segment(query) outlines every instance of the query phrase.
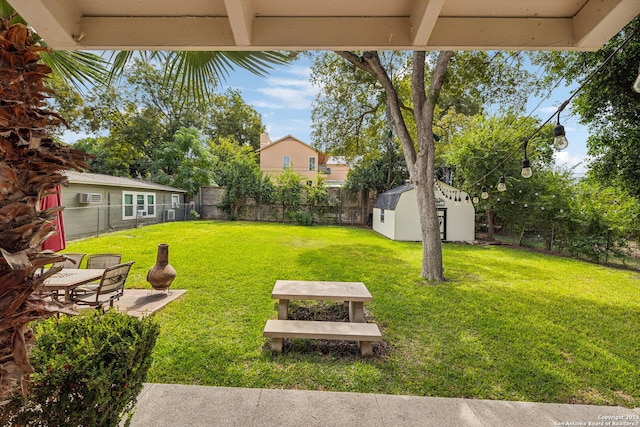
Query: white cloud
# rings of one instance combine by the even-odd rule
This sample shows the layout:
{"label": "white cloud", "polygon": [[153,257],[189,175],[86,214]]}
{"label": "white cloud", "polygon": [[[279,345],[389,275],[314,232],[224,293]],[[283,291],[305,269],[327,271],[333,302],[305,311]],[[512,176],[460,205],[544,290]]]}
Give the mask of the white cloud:
{"label": "white cloud", "polygon": [[554,153],[555,164],[568,168],[572,168],[574,175],[580,176],[586,174],[588,160],[588,156],[580,154],[573,154],[565,151],[562,151]]}
{"label": "white cloud", "polygon": [[250,102],[256,107],[268,109],[283,109],[306,110],[311,109],[311,104],[318,90],[310,83],[309,79],[310,67],[293,67],[283,70],[282,74],[269,77],[263,80],[266,86],[259,87],[255,90],[264,97]]}
{"label": "white cloud", "polygon": [[549,107],[541,107],[539,110],[540,112],[545,113],[549,113],[549,114],[557,112],[557,106],[551,106]]}

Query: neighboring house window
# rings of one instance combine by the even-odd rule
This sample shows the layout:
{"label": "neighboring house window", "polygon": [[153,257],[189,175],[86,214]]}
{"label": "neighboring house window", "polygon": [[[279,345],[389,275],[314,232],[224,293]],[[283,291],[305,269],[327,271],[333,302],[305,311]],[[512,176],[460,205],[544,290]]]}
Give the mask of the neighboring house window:
{"label": "neighboring house window", "polygon": [[176,209],[180,207],[180,195],[176,194],[172,194],[171,199],[172,197],[171,207],[174,209]]}
{"label": "neighboring house window", "polygon": [[284,156],[283,159],[283,168],[286,169],[290,167],[290,157],[288,156]]}
{"label": "neighboring house window", "polygon": [[384,223],[384,216],[385,212],[384,209],[381,209],[380,218],[380,222],[383,223]]}
{"label": "neighboring house window", "polygon": [[131,193],[123,193],[123,219],[131,218],[135,217],[134,213],[134,209],[133,194]]}
{"label": "neighboring house window", "polygon": [[316,170],[316,158],[314,157],[309,157],[309,170],[312,171]]}
{"label": "neighboring house window", "polygon": [[147,206],[146,212],[146,216],[150,216],[155,217],[155,194],[147,194],[146,196],[147,202],[146,206]]}
{"label": "neighboring house window", "polygon": [[156,217],[156,212],[155,205],[156,197],[155,193],[142,193],[123,191],[123,219],[135,219],[138,214],[145,217]]}

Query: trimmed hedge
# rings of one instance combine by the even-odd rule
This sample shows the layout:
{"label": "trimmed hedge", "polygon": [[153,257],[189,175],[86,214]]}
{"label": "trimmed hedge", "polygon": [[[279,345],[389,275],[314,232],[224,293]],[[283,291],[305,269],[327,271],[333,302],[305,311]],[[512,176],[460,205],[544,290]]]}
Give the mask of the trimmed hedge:
{"label": "trimmed hedge", "polygon": [[152,361],[151,354],[159,332],[159,325],[149,318],[140,319],[112,310],[105,313],[98,311],[73,317],[53,318],[37,323],[34,328],[37,339],[29,357],[35,371],[30,380],[28,402],[18,396],[11,403],[3,418],[4,423],[33,426],[118,426],[122,417],[129,424],[137,399]]}

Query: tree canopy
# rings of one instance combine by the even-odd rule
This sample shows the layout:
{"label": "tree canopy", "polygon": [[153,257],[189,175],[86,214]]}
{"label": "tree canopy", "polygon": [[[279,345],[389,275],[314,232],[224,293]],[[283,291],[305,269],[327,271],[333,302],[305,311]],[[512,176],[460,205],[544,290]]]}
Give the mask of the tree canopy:
{"label": "tree canopy", "polygon": [[[69,101],[68,106],[75,111],[77,119],[74,123],[80,129],[103,136],[78,141],[78,147],[97,157],[91,163],[92,168],[99,173],[127,176],[185,185],[184,189],[193,192],[191,181],[179,178],[184,162],[194,158],[187,156],[182,159],[183,163],[172,166],[167,156],[170,151],[175,158],[176,151],[186,153],[180,142],[200,141],[204,135],[215,144],[223,140],[253,147],[259,143],[259,135],[264,129],[260,115],[242,99],[239,93],[235,91],[212,95],[207,107],[197,107],[183,98],[170,96],[163,89],[163,78],[160,68],[137,60],[126,74],[125,84],[121,86],[96,88],[84,102]],[[180,129],[195,129],[199,136],[195,139],[183,139]],[[203,165],[210,165],[210,160],[202,158]],[[211,156],[210,152],[198,150],[204,156]],[[192,182],[208,182],[202,177]],[[188,148],[193,155],[195,145]],[[177,146],[171,147],[174,142]]]}
{"label": "tree canopy", "polygon": [[[636,198],[640,197],[640,158],[637,154],[640,149],[640,94],[631,89],[640,71],[640,17],[637,17],[599,50],[594,52],[562,53],[551,53],[539,54],[538,62],[547,66],[548,74],[552,79],[564,78],[568,81],[583,83],[581,90],[577,93],[573,105],[580,117],[580,121],[588,126],[590,135],[587,141],[588,153],[590,157],[589,170],[596,178],[613,186],[620,186]],[[609,62],[601,67],[610,56]]]}

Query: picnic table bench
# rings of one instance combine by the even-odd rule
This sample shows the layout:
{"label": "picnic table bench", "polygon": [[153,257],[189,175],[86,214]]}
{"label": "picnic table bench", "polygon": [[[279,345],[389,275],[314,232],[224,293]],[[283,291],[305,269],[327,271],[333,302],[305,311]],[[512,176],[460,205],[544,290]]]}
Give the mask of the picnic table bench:
{"label": "picnic table bench", "polygon": [[[328,339],[354,341],[358,341],[362,356],[372,356],[372,341],[382,341],[381,333],[377,325],[372,323],[365,323],[363,303],[367,301],[372,301],[372,296],[362,282],[297,281],[286,280],[277,280],[271,296],[278,299],[278,320],[268,320],[264,329],[263,336],[272,338],[272,351],[280,353],[283,347],[284,338]],[[289,303],[290,299],[305,300],[331,300],[349,302],[349,322],[287,320]]]}
{"label": "picnic table bench", "polygon": [[382,339],[380,331],[377,325],[373,323],[339,322],[319,321],[282,320],[269,319],[264,329],[264,337],[272,337],[272,351],[280,353],[282,352],[284,338],[330,339],[335,340],[339,340],[358,341],[362,357],[370,356],[373,354],[372,345],[372,341],[381,341]]}
{"label": "picnic table bench", "polygon": [[372,296],[366,287],[363,282],[342,282],[320,281],[277,280],[272,292],[271,297],[279,300],[278,313],[278,318],[282,320],[287,319],[288,313],[288,307],[290,299],[301,300],[325,300],[346,301],[349,305],[349,317],[351,322],[365,322],[364,316],[363,303],[373,300]]}

